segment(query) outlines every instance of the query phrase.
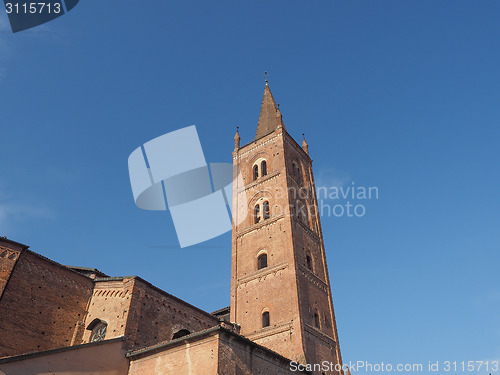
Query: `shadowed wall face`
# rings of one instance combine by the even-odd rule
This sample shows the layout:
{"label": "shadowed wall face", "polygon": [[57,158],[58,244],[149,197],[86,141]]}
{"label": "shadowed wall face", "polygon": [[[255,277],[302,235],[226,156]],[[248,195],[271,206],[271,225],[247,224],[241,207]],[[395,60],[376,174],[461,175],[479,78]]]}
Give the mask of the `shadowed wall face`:
{"label": "shadowed wall face", "polygon": [[27,246],[19,244],[12,243],[12,242],[0,237],[0,299],[9,279],[15,265],[21,253]]}
{"label": "shadowed wall face", "polygon": [[0,359],[0,375],[54,374],[57,375],[80,375],[84,374],[105,375],[126,375],[128,372],[128,360],[125,356],[125,350],[121,349],[124,341],[120,340],[109,342],[103,342],[87,346],[71,348],[60,351],[57,351],[21,360],[2,363]]}
{"label": "shadowed wall face", "polygon": [[[28,250],[24,250],[20,255],[0,298],[0,357],[58,348],[81,343],[82,338],[87,305],[93,289],[93,282],[88,278],[50,261]],[[5,262],[10,262],[11,259],[0,258],[3,270]]]}

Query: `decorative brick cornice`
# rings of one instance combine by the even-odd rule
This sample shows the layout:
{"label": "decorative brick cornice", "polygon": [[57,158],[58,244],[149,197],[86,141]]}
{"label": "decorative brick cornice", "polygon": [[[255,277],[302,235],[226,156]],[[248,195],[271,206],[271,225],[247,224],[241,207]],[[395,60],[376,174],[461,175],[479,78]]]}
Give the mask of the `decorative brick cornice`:
{"label": "decorative brick cornice", "polygon": [[334,339],[318,329],[306,323],[303,324],[305,331],[313,335],[323,341],[334,347],[336,346],[336,343]]}
{"label": "decorative brick cornice", "polygon": [[265,226],[273,224],[282,219],[285,217],[285,214],[282,214],[265,220],[261,220],[260,222],[249,227],[243,230],[236,233],[237,238],[242,237],[247,234],[253,231],[260,229]]}
{"label": "decorative brick cornice", "polygon": [[302,275],[314,285],[326,293],[328,293],[328,285],[317,276],[308,269],[301,264],[298,264],[298,268],[301,272]]}
{"label": "decorative brick cornice", "polygon": [[280,333],[293,330],[293,326],[292,323],[286,323],[279,325],[270,327],[266,327],[258,331],[256,331],[246,336],[249,339],[253,341],[266,337],[272,336]]}
{"label": "decorative brick cornice", "polygon": [[296,221],[315,242],[320,243],[320,239],[319,235],[312,230],[309,226],[305,224],[300,220],[294,216],[295,221]]}
{"label": "decorative brick cornice", "polygon": [[96,289],[94,289],[93,296],[96,297],[104,297],[108,298],[115,297],[125,298],[129,293],[130,295],[130,290],[121,288],[116,288]]}
{"label": "decorative brick cornice", "polygon": [[280,271],[287,268],[289,266],[288,263],[282,263],[272,267],[268,267],[259,270],[241,278],[238,281],[239,286],[246,284],[250,281],[254,280],[255,279],[264,279],[269,275],[273,274],[275,275]]}
{"label": "decorative brick cornice", "polygon": [[12,261],[16,261],[18,259],[20,252],[21,251],[17,251],[10,249],[2,247],[0,247],[0,259],[4,259]]}
{"label": "decorative brick cornice", "polygon": [[238,189],[238,193],[245,191],[251,188],[261,184],[275,178],[280,175],[280,171],[277,171],[270,173],[266,176],[260,178]]}
{"label": "decorative brick cornice", "polygon": [[[238,153],[237,154],[233,156],[233,159],[244,155],[264,146],[276,138],[282,136],[282,133],[278,133],[278,134],[259,144],[258,143],[257,145],[258,141],[253,141],[257,143],[253,146],[255,147],[251,147],[243,152],[238,151]],[[247,147],[251,145],[251,144],[252,143],[248,144],[239,149],[240,150]]]}

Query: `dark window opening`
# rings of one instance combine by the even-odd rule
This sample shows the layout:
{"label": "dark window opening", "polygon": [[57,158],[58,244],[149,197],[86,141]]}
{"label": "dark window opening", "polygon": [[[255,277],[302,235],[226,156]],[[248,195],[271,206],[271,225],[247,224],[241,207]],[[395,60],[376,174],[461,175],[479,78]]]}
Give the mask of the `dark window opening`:
{"label": "dark window opening", "polygon": [[312,271],[313,271],[312,259],[311,256],[307,255],[306,256],[306,264],[308,269]]}
{"label": "dark window opening", "polygon": [[258,166],[256,165],[254,165],[253,170],[253,180],[257,180],[259,175],[258,170]]}
{"label": "dark window opening", "polygon": [[260,220],[260,206],[258,205],[257,204],[254,208],[254,223],[258,223]]}
{"label": "dark window opening", "polygon": [[264,312],[262,315],[262,328],[270,326],[270,317],[269,312]]}
{"label": "dark window opening", "polygon": [[266,200],[263,204],[263,213],[264,219],[269,219],[270,217],[270,213],[269,202],[267,201]]}
{"label": "dark window opening", "polygon": [[302,220],[302,206],[299,201],[298,203],[297,201],[297,218],[300,220]]}
{"label": "dark window opening", "polygon": [[314,314],[314,323],[316,328],[320,328],[320,322],[319,315],[317,311],[317,309]]}
{"label": "dark window opening", "polygon": [[262,161],[261,164],[261,176],[266,176],[267,174],[267,163],[266,161]]}
{"label": "dark window opening", "polygon": [[298,162],[294,162],[292,165],[293,173],[293,175],[297,177],[297,178],[300,177],[300,168],[297,163]]}
{"label": "dark window opening", "polygon": [[257,265],[258,267],[256,268],[260,269],[268,267],[267,266],[267,254],[261,254],[258,258]]}
{"label": "dark window opening", "polygon": [[182,329],[173,334],[172,340],[176,339],[189,335],[191,332],[189,330],[185,329]]}

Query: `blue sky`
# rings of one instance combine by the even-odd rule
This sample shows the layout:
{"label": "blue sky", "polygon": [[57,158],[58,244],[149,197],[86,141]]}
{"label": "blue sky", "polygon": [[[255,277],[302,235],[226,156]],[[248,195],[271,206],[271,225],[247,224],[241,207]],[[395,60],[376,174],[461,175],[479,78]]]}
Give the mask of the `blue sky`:
{"label": "blue sky", "polygon": [[230,233],[193,248],[179,249],[169,214],[143,211],[135,207],[128,178],[127,157],[136,147],[157,136],[196,123],[208,162],[230,162],[235,128],[238,124],[244,144],[254,137],[264,85],[264,70],[270,72],[269,82],[290,134],[298,140],[305,131],[314,165],[317,185],[378,186],[380,198],[365,201],[366,214],[363,218],[324,217],[322,223],[344,361],[401,362],[500,360],[500,245],[499,216],[500,33],[498,1],[225,1],[213,3],[195,1],[97,2],[83,0],[71,12],[49,24],[13,35],[0,14],[0,232],[61,263],[94,267],[112,275],[137,274],[165,290],[209,311],[229,305],[230,261]]}

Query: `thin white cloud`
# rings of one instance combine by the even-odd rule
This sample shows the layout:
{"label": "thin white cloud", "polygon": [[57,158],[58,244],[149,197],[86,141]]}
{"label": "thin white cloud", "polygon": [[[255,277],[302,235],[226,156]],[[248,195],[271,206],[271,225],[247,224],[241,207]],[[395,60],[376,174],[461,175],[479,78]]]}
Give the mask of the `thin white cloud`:
{"label": "thin white cloud", "polygon": [[56,216],[53,210],[45,207],[25,204],[0,204],[0,232],[7,230],[11,230],[21,222],[33,219],[54,219]]}
{"label": "thin white cloud", "polygon": [[11,197],[0,190],[0,235],[5,235],[5,231],[12,231],[22,223],[24,223],[29,220],[51,219],[55,219],[56,217],[55,211],[40,203],[25,202],[20,199]]}
{"label": "thin white cloud", "polygon": [[315,181],[316,189],[321,187],[328,188],[336,187],[338,188],[348,186],[346,185],[351,184],[352,180],[349,176],[338,170],[332,167],[331,168],[321,169],[315,173]]}

